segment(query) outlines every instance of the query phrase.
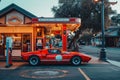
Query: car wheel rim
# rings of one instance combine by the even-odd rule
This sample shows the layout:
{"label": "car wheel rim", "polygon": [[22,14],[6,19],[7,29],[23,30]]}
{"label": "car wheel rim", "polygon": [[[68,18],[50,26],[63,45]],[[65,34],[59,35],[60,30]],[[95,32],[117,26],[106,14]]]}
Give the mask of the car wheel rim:
{"label": "car wheel rim", "polygon": [[73,57],[72,63],[75,65],[79,65],[81,61],[79,57],[75,57],[74,59]]}
{"label": "car wheel rim", "polygon": [[33,65],[37,65],[38,63],[38,58],[36,57],[31,57],[30,60],[30,64]]}

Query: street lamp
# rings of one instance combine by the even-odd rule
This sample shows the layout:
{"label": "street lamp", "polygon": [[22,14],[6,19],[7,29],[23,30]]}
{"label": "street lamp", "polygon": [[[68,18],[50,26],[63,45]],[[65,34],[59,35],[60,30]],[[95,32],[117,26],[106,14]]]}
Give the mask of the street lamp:
{"label": "street lamp", "polygon": [[94,0],[95,3],[99,2],[101,0]]}
{"label": "street lamp", "polygon": [[[101,21],[102,35],[102,48],[101,48],[99,60],[107,61],[105,60],[107,60],[106,57],[105,44],[105,36],[104,23],[104,8],[105,6],[104,1],[106,0],[93,0],[95,3],[100,2],[101,2]],[[117,0],[116,2],[108,2],[106,5],[106,6],[113,5],[117,4]]]}
{"label": "street lamp", "polygon": [[105,44],[105,36],[104,31],[105,33],[104,26],[104,0],[94,0],[95,3],[101,1],[101,22],[102,34],[102,47],[100,53],[99,60],[101,60],[106,61],[106,57]]}
{"label": "street lamp", "polygon": [[99,59],[105,61],[106,61],[106,57],[105,46],[105,36],[104,31],[105,33],[104,26],[104,0],[101,0],[101,22],[102,34],[102,47],[100,52],[100,56]]}

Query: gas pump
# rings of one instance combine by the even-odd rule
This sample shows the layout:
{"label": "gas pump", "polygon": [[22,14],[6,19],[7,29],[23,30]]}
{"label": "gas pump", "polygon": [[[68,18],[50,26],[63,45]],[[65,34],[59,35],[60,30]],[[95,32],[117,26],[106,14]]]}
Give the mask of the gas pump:
{"label": "gas pump", "polygon": [[12,66],[12,46],[13,42],[12,37],[7,37],[6,40],[6,67],[8,67]]}

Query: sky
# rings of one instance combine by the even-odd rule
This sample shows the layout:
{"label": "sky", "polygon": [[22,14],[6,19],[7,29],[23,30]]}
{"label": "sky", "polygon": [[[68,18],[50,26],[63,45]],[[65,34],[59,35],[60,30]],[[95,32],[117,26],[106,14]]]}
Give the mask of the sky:
{"label": "sky", "polygon": [[[53,17],[54,16],[52,10],[51,12],[51,8],[54,6],[57,6],[58,4],[58,0],[1,0],[0,5],[0,10],[4,8],[13,3],[14,3],[19,6],[26,10],[39,17]],[[120,0],[108,0],[111,1],[115,1],[113,2],[117,1],[119,2],[115,5],[111,6],[113,10],[114,10],[118,11],[116,12],[120,14]]]}
{"label": "sky", "polygon": [[118,14],[120,14],[120,0],[109,0],[111,2],[116,2],[117,1],[117,4],[113,5],[111,5],[112,9],[117,11]]}
{"label": "sky", "polygon": [[19,6],[26,10],[39,17],[53,17],[53,12],[51,10],[52,7],[58,5],[58,0],[1,0],[0,5],[0,10],[4,8],[5,7],[6,7],[11,4],[14,3]]}

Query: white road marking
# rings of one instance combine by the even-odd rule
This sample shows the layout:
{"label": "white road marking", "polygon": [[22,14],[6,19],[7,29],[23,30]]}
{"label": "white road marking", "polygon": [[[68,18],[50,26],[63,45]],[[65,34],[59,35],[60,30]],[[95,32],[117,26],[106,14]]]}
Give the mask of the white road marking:
{"label": "white road marking", "polygon": [[112,67],[110,68],[116,71],[120,71],[120,70]]}
{"label": "white road marking", "polygon": [[81,68],[78,68],[79,72],[84,76],[86,80],[91,80],[85,73]]}

